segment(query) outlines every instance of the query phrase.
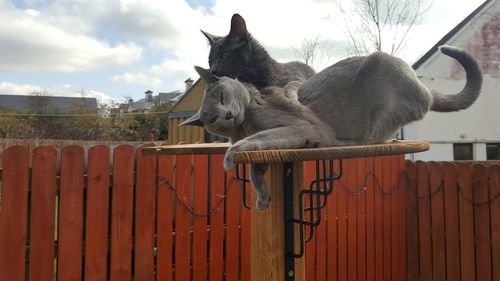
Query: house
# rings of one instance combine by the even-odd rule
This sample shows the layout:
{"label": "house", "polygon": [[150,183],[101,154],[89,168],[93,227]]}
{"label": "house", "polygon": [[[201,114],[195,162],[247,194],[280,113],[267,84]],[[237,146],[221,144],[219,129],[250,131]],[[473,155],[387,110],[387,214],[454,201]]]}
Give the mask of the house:
{"label": "house", "polygon": [[[184,95],[180,98],[173,108],[169,112],[168,144],[188,143],[207,142],[208,135],[204,129],[200,127],[186,126],[180,127],[178,125],[197,112],[201,106],[204,94],[207,84],[202,79],[198,79],[196,82],[190,81],[191,85],[186,91]],[[189,83],[187,79],[185,83]]]}
{"label": "house", "polygon": [[93,113],[97,113],[97,102],[96,98],[84,97],[49,96],[17,95],[0,95],[0,107],[5,110],[14,111],[20,113],[39,113],[50,114],[73,113],[78,112]]}
{"label": "house", "polygon": [[410,124],[403,129],[404,139],[417,139],[428,140],[432,146],[428,152],[415,154],[410,156],[412,160],[435,160],[439,161],[458,160],[489,160],[500,159],[500,37],[500,0],[487,0],[447,34],[432,48],[417,61],[413,66],[419,78],[424,83],[431,88],[446,94],[458,93],[466,83],[462,67],[454,60],[438,52],[438,46],[445,44],[464,48],[478,60],[484,75],[482,92],[475,104],[464,111],[449,113],[442,113],[430,112],[423,120]]}
{"label": "house", "polygon": [[121,108],[122,113],[125,112],[144,112],[150,110],[153,106],[176,101],[176,98],[179,98],[183,93],[177,90],[175,91],[163,93],[161,91],[156,97],[150,89],[145,92],[145,98],[135,101],[133,99],[129,99],[127,104],[122,105]]}

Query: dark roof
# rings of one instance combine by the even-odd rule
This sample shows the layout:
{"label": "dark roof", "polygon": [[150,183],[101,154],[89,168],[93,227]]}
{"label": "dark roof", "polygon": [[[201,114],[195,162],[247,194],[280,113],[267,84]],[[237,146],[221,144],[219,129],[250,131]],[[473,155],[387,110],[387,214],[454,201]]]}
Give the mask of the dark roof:
{"label": "dark roof", "polygon": [[28,113],[38,112],[49,113],[73,113],[78,110],[79,111],[83,110],[93,112],[97,112],[97,102],[96,98],[71,97],[55,96],[41,96],[19,95],[0,95],[0,107],[13,110],[17,112]]}
{"label": "dark roof", "polygon": [[418,60],[412,65],[413,69],[417,69],[419,67],[427,60],[436,52],[438,51],[438,47],[446,43],[459,31],[472,19],[487,5],[494,0],[487,0],[482,4],[470,14],[456,26],[450,31],[440,40],[428,51]]}
{"label": "dark roof", "polygon": [[162,93],[157,94],[159,95],[153,96],[151,101],[148,101],[144,98],[134,102],[132,102],[132,106],[131,110],[135,112],[136,111],[144,111],[149,109],[153,106],[157,104],[168,102],[172,100],[183,93],[179,92],[181,91],[172,91],[174,92]]}

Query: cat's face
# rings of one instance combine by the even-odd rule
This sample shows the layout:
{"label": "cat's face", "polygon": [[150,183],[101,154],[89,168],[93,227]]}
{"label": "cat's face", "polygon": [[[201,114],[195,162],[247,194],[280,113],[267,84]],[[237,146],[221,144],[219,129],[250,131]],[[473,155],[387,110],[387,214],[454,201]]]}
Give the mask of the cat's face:
{"label": "cat's face", "polygon": [[203,126],[209,133],[227,137],[232,137],[244,120],[245,113],[245,109],[249,102],[249,94],[247,89],[238,81],[227,77],[217,78],[206,69],[195,67],[200,76],[208,83],[207,89],[200,109],[197,114],[179,125],[194,125]]}
{"label": "cat's face", "polygon": [[246,28],[245,20],[237,14],[234,14],[231,20],[231,29],[228,35],[224,37],[215,36],[203,31],[202,32],[207,38],[211,46],[209,57],[209,61],[210,71],[214,74],[221,77],[226,76],[233,78],[237,78],[246,73],[246,69],[250,67],[249,63],[252,54],[248,43],[250,38]]}

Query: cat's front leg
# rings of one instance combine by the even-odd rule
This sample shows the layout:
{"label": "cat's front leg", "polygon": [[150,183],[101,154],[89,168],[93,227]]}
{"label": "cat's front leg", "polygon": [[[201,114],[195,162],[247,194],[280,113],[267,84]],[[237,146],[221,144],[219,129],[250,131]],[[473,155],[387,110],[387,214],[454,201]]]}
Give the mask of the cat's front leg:
{"label": "cat's front leg", "polygon": [[285,92],[285,96],[289,99],[297,103],[299,103],[298,98],[298,91],[303,82],[297,81],[290,81],[292,82],[288,82],[284,87]]}
{"label": "cat's front leg", "polygon": [[251,164],[250,167],[250,179],[253,187],[257,195],[256,206],[257,211],[263,211],[267,208],[269,203],[271,199],[264,178],[266,172],[269,164]]}

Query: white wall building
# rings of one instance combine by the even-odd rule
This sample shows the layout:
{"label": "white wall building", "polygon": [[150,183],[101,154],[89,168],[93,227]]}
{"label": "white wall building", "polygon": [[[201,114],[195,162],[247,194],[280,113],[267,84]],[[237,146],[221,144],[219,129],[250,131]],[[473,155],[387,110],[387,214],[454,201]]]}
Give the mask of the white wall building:
{"label": "white wall building", "polygon": [[488,0],[453,29],[418,61],[413,66],[419,77],[427,86],[446,94],[451,94],[459,92],[465,84],[465,77],[463,69],[457,62],[438,51],[437,47],[444,44],[464,48],[477,59],[483,71],[484,78],[482,92],[475,104],[469,108],[460,112],[448,113],[442,113],[430,112],[423,120],[410,124],[403,129],[404,139],[411,139],[428,140],[432,146],[428,152],[409,155],[409,159],[442,161],[457,160],[480,160],[499,159],[500,155],[500,0]]}

